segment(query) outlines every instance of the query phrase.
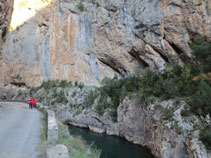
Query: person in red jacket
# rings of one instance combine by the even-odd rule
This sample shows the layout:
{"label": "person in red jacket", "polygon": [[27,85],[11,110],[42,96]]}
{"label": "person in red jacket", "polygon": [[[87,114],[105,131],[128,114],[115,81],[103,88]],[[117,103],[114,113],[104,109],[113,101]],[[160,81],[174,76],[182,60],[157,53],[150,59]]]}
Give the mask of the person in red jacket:
{"label": "person in red jacket", "polygon": [[37,100],[36,99],[32,99],[35,101],[33,102],[34,108],[36,108],[37,104]]}

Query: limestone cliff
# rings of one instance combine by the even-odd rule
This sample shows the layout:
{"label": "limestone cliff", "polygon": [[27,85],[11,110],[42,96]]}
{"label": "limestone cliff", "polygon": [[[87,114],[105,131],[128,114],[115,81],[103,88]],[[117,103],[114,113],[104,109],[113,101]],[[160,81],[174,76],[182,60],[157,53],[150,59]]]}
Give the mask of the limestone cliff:
{"label": "limestone cliff", "polygon": [[13,6],[13,0],[9,0],[8,2],[2,1],[0,3],[0,23],[1,21],[0,26],[0,53],[2,56],[2,51],[4,44],[5,43],[9,27],[12,14]]}
{"label": "limestone cliff", "polygon": [[3,78],[1,77],[5,75],[1,73],[2,71],[1,72],[2,66],[2,53],[5,46],[5,43],[7,39],[8,31],[11,19],[13,9],[13,5],[14,1],[12,0],[6,1],[4,0],[0,2],[0,84],[3,82],[1,82]]}
{"label": "limestone cliff", "polygon": [[157,71],[163,71],[165,63],[172,63],[178,65],[184,65],[184,57],[191,57],[191,53],[190,44],[194,36],[198,34],[211,41],[211,0],[159,0],[161,1],[153,0],[114,0],[86,0],[82,1],[66,0],[58,0],[51,5],[37,12],[35,16],[14,31],[10,32],[6,50],[4,51],[3,60],[4,65],[2,75],[4,79],[0,81],[5,84],[10,83],[28,85],[38,85],[43,81],[59,79],[60,80],[78,81],[91,85],[97,85],[105,77],[113,77],[115,73],[119,76],[127,76],[133,74],[137,69],[141,70],[145,67],[148,66]]}

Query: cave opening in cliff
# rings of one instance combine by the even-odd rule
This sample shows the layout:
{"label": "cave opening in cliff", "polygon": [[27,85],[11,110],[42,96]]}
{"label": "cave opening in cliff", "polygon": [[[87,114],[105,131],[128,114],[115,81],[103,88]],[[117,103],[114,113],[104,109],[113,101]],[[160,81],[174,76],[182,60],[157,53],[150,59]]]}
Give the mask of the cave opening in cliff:
{"label": "cave opening in cliff", "polygon": [[11,31],[15,30],[19,27],[24,24],[29,20],[35,16],[40,10],[45,8],[52,4],[55,0],[14,0],[14,3],[12,17],[9,30]]}
{"label": "cave opening in cliff", "polygon": [[18,87],[26,87],[26,83],[22,82],[18,82],[12,81],[14,82],[10,82],[10,84]]}

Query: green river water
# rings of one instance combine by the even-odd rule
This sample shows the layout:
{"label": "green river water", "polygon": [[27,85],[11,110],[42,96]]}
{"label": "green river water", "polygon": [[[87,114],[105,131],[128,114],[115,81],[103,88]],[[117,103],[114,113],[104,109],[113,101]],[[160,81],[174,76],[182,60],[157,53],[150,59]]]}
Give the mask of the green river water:
{"label": "green river water", "polygon": [[135,145],[125,140],[125,139],[114,136],[109,136],[102,134],[95,133],[85,128],[81,128],[72,126],[69,126],[69,130],[71,135],[74,136],[80,136],[89,144],[94,143],[95,146],[102,151],[101,154],[101,158],[153,158],[149,151],[142,147],[137,145]]}

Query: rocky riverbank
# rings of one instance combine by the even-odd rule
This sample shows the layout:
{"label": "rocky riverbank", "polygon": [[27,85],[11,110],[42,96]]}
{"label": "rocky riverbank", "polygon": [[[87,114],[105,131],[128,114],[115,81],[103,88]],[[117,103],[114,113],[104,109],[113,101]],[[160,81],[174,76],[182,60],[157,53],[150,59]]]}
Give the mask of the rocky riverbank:
{"label": "rocky riverbank", "polygon": [[[125,98],[120,104],[117,110],[117,116],[116,123],[111,116],[111,109],[108,108],[101,116],[97,109],[99,97],[94,98],[94,104],[89,107],[86,99],[88,94],[96,89],[93,87],[72,87],[70,88],[54,88],[46,90],[42,88],[38,90],[34,93],[34,97],[42,100],[41,104],[49,106],[53,110],[54,110],[57,116],[67,123],[70,124],[81,127],[85,127],[95,132],[104,133],[110,135],[114,135],[122,137],[131,142],[149,148],[154,156],[160,158],[169,158],[173,157],[180,158],[210,158],[211,154],[207,150],[199,138],[199,129],[203,127],[204,124],[210,124],[211,122],[209,117],[199,117],[192,114],[185,114],[189,109],[189,105],[184,101],[180,100],[162,100],[156,99],[147,105],[144,104],[135,96]],[[22,94],[18,93],[13,99],[27,99],[27,97],[29,90],[22,91]],[[61,96],[55,95],[55,91],[58,94],[62,93],[66,98],[59,103],[57,99]],[[43,97],[44,94],[48,96]]]}

